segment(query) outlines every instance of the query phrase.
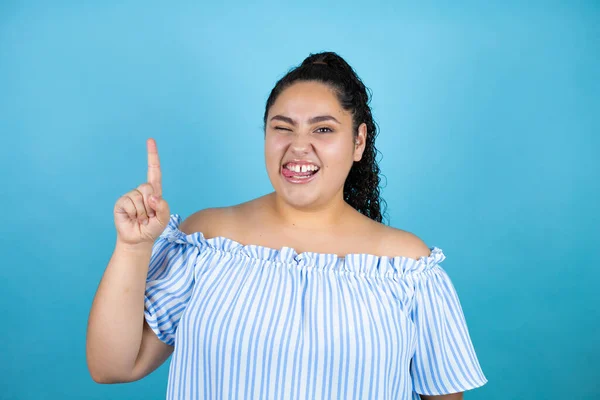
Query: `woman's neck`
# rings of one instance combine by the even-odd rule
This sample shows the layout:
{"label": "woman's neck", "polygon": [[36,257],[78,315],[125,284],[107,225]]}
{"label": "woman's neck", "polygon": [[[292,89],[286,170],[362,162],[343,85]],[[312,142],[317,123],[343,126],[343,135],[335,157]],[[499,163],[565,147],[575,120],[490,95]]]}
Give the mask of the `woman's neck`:
{"label": "woman's neck", "polygon": [[341,195],[326,204],[305,209],[296,207],[286,202],[274,192],[267,196],[271,205],[273,217],[283,225],[288,227],[292,227],[304,230],[320,230],[335,227],[339,227],[342,222],[348,222],[348,217],[353,216],[356,212],[353,208],[344,201]]}

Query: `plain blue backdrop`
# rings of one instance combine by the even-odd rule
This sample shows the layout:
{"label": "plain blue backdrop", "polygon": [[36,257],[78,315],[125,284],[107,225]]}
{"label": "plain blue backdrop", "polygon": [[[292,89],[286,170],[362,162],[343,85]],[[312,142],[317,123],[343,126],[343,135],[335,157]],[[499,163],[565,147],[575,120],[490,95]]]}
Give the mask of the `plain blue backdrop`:
{"label": "plain blue backdrop", "polygon": [[169,362],[147,378],[131,384],[101,385],[92,382],[85,364],[86,325],[91,302],[116,241],[112,209],[118,197],[146,180],[145,139],[155,137],[163,165],[164,193],[173,211],[185,217],[204,207],[234,205],[272,190],[264,169],[262,121],[265,101],[276,80],[310,53],[331,49],[346,58],[373,93],[372,108],[381,133],[378,139],[391,225],[415,233],[431,246],[441,246],[447,257],[444,265],[458,291],[476,350],[489,384],[466,395],[468,399],[600,399],[599,225],[600,221],[600,6],[599,2],[491,3],[428,2],[418,6],[394,2],[276,3],[216,2],[87,1],[20,2],[0,1],[0,181],[1,237],[0,304],[3,314],[0,336],[0,399],[164,399]]}

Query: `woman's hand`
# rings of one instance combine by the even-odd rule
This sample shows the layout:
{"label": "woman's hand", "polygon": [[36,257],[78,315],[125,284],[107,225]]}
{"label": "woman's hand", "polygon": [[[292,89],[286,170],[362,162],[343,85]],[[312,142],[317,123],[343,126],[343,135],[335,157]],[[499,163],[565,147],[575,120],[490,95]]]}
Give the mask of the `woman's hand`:
{"label": "woman's hand", "polygon": [[169,221],[170,213],[168,204],[162,197],[161,172],[159,158],[155,139],[147,139],[148,163],[148,181],[122,196],[117,201],[114,208],[114,219],[117,232],[117,241],[127,245],[153,244],[156,239],[165,229]]}

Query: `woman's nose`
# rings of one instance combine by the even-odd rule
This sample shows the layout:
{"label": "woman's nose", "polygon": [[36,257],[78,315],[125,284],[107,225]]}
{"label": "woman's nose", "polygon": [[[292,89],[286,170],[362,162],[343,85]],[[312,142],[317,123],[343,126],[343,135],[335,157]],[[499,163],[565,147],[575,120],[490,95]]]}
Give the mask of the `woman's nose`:
{"label": "woman's nose", "polygon": [[290,146],[293,151],[300,153],[306,153],[310,151],[312,146],[311,141],[309,136],[301,133],[297,133],[293,135],[291,144]]}

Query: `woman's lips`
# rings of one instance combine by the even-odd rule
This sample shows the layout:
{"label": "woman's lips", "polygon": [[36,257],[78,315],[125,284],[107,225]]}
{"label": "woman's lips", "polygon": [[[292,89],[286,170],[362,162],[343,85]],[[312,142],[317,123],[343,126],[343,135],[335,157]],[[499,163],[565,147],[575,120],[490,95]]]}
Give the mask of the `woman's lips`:
{"label": "woman's lips", "polygon": [[291,183],[296,184],[303,184],[312,181],[319,172],[319,170],[312,172],[313,171],[302,172],[298,172],[292,171],[286,168],[282,167],[281,173],[285,180]]}

